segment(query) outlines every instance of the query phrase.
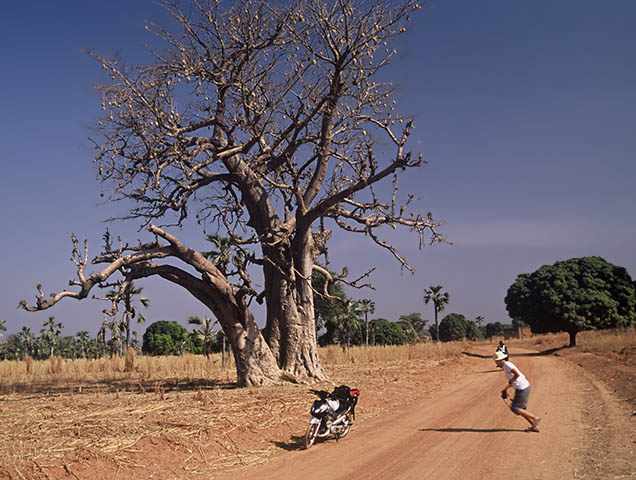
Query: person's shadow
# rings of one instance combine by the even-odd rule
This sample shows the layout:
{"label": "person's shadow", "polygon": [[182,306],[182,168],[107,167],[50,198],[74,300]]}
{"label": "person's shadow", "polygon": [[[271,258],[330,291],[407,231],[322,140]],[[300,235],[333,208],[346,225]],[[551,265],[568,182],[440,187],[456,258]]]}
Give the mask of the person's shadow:
{"label": "person's shadow", "polygon": [[472,433],[491,433],[514,432],[526,432],[522,429],[511,429],[501,428],[487,429],[473,428],[451,427],[447,427],[445,428],[425,428],[419,429],[419,431],[426,432],[432,432],[455,433],[463,433],[467,432]]}

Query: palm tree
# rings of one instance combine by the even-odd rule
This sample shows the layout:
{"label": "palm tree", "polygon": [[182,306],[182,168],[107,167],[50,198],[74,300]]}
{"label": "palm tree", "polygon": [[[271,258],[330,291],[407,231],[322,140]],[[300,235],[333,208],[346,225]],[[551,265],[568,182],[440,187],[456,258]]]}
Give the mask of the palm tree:
{"label": "palm tree", "polygon": [[6,324],[5,326],[6,321],[4,319],[0,319],[0,336],[3,336],[2,332],[6,332],[7,331]]}
{"label": "palm tree", "polygon": [[369,313],[373,314],[375,311],[375,304],[372,300],[368,299],[362,299],[359,304],[360,311],[364,314],[365,320],[365,331],[366,335],[365,344],[368,348],[369,342],[368,319],[368,315]]}
{"label": "palm tree", "polygon": [[76,333],[76,340],[79,351],[81,358],[88,358],[88,347],[90,343],[90,335],[88,331],[83,330]]}
{"label": "palm tree", "polygon": [[425,294],[423,299],[426,305],[427,304],[432,301],[434,305],[435,325],[436,329],[436,341],[439,341],[439,334],[438,313],[444,310],[445,306],[450,303],[450,298],[448,292],[443,292],[441,291],[443,287],[440,285],[436,286],[431,286],[425,290]]}
{"label": "palm tree", "polygon": [[[221,272],[224,276],[230,276],[235,274],[246,266],[248,262],[254,262],[254,256],[250,252],[235,244],[231,238],[219,235],[206,235],[206,240],[214,244],[216,250],[206,251],[202,251],[201,254],[213,263]],[[239,270],[232,272],[228,272],[228,267],[231,263]]]}
{"label": "palm tree", "polygon": [[40,332],[43,339],[49,345],[50,351],[50,356],[53,356],[55,346],[56,346],[63,327],[62,323],[55,322],[55,316],[50,316],[47,321],[44,321],[42,325],[44,328]]}
{"label": "palm tree", "polygon": [[187,318],[187,323],[191,325],[196,325],[200,327],[199,329],[194,331],[193,333],[196,339],[202,343],[204,355],[209,358],[212,348],[214,337],[212,328],[216,322],[212,322],[211,318],[203,317],[191,316]]}
{"label": "palm tree", "polygon": [[106,327],[110,330],[110,339],[108,343],[110,344],[110,349],[109,353],[111,356],[117,352],[121,355],[123,351],[123,342],[124,336],[123,332],[125,325],[123,321],[112,320],[106,323]]}
{"label": "palm tree", "polygon": [[483,316],[480,315],[476,317],[475,322],[480,328],[482,326],[485,319]]}
{"label": "palm tree", "polygon": [[[348,300],[343,310],[340,314],[338,319],[339,321],[339,327],[340,331],[346,339],[346,345],[347,349],[350,348],[351,340],[351,331],[356,325],[358,319],[362,312],[360,306],[360,302]],[[344,339],[341,335],[340,341],[344,350]]]}
{"label": "palm tree", "polygon": [[31,332],[30,327],[23,326],[21,330],[17,335],[17,336],[20,341],[24,346],[25,352],[28,355],[32,357],[34,356],[33,347],[35,340],[35,335]]}
{"label": "palm tree", "polygon": [[214,244],[217,249],[200,253],[209,260],[225,275],[227,272],[227,267],[231,260],[231,253],[232,245],[231,238],[218,235],[206,235],[206,240]]}
{"label": "palm tree", "polygon": [[[123,356],[123,349],[131,346],[131,318],[137,318],[137,323],[140,324],[145,322],[145,318],[142,313],[137,311],[133,304],[138,301],[144,308],[149,308],[150,304],[150,300],[146,297],[141,295],[144,287],[135,288],[131,281],[126,287],[124,294],[124,302],[126,306],[121,327],[122,333],[125,332],[125,343],[121,341],[121,353]],[[106,298],[113,299],[118,295],[118,292],[112,290],[107,293]]]}

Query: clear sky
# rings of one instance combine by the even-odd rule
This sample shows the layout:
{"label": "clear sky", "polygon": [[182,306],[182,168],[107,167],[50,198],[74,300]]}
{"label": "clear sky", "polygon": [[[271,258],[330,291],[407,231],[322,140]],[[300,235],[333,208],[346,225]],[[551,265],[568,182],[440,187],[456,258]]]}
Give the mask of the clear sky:
{"label": "clear sky", "polygon": [[[425,287],[442,284],[452,300],[444,313],[461,313],[471,320],[480,314],[489,322],[509,322],[504,303],[505,292],[519,273],[532,272],[542,265],[578,256],[599,255],[636,275],[636,33],[636,1],[540,0],[529,2],[502,0],[432,0],[414,17],[412,28],[400,42],[400,59],[384,74],[399,86],[398,109],[415,117],[412,147],[422,151],[429,164],[401,179],[401,187],[419,194],[418,210],[447,221],[443,231],[454,244],[417,249],[417,238],[402,230],[392,238],[418,273],[401,272],[396,262],[361,237],[336,237],[329,250],[334,269],[347,262],[354,276],[373,264],[379,267],[371,279],[378,289],[348,292],[353,298],[370,298],[376,303],[376,316],[396,321],[400,315],[420,311],[425,319],[433,319],[432,306],[422,302]],[[144,56],[143,43],[155,41],[144,29],[146,21],[166,22],[166,13],[151,0],[112,0],[105,2],[32,0],[23,2],[2,2],[0,9],[0,161],[3,169],[0,178],[0,319],[5,319],[10,334],[27,325],[36,333],[50,314],[64,324],[64,335],[83,329],[95,334],[102,318],[103,301],[67,299],[46,312],[30,313],[15,309],[20,299],[34,300],[36,282],[42,282],[46,293],[66,288],[76,271],[70,260],[72,232],[89,241],[89,255],[99,251],[105,218],[123,213],[121,205],[101,205],[90,140],[100,111],[100,98],[92,86],[105,80],[100,66],[81,51],[92,50],[105,55],[118,54],[131,65]],[[154,278],[141,284],[151,303],[147,320],[183,320],[190,315],[207,315],[205,308],[173,285]],[[130,242],[143,237],[135,224],[110,224],[110,230]],[[200,233],[189,227],[176,234],[194,248],[207,249]]]}

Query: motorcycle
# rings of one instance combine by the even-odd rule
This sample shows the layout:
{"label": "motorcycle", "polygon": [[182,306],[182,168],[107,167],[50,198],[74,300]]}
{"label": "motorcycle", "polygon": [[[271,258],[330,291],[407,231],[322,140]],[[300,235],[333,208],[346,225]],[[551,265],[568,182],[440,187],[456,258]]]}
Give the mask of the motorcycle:
{"label": "motorcycle", "polygon": [[318,437],[323,438],[333,434],[337,440],[346,436],[349,432],[355,418],[355,410],[360,392],[357,388],[344,385],[336,387],[331,393],[323,390],[310,390],[310,393],[317,395],[319,399],[314,401],[311,407],[310,413],[312,414],[304,439],[304,445],[306,449],[310,448]]}

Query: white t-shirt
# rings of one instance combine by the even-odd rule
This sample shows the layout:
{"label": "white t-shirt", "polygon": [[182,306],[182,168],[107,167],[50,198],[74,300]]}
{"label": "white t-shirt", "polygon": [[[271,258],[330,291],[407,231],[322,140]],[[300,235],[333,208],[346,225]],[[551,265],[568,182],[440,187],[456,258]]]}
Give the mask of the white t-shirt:
{"label": "white t-shirt", "polygon": [[510,361],[505,361],[503,367],[504,372],[507,379],[509,380],[513,378],[514,374],[512,370],[515,369],[520,373],[516,380],[512,385],[516,390],[521,390],[525,389],[531,385],[523,373]]}

